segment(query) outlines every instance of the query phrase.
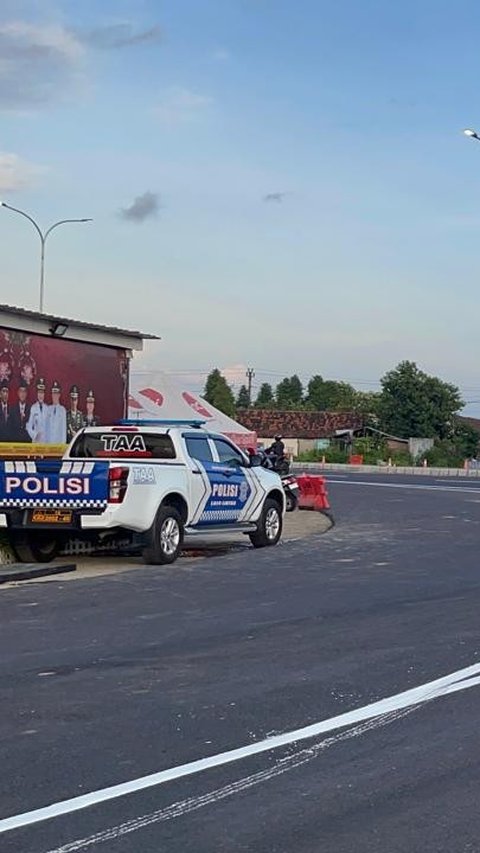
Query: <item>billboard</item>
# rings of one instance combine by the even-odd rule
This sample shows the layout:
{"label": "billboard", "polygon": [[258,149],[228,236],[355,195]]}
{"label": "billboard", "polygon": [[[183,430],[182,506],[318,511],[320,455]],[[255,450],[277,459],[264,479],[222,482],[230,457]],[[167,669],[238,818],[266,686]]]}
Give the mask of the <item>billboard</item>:
{"label": "billboard", "polygon": [[80,428],[110,423],[125,416],[128,385],[128,358],[124,349],[42,335],[28,334],[3,328],[0,331],[0,456],[29,452],[61,453],[65,444],[69,442]]}

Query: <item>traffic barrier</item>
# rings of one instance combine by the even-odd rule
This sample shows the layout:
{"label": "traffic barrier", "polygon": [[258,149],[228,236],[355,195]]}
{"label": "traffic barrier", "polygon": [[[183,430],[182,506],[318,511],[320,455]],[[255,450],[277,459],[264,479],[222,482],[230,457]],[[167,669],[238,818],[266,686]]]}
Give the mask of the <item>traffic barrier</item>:
{"label": "traffic barrier", "polygon": [[299,504],[298,502],[299,509],[309,509],[317,511],[330,511],[330,506],[326,486],[325,478],[318,475],[310,475],[304,474],[297,477],[300,490]]}
{"label": "traffic barrier", "polygon": [[354,465],[363,465],[363,455],[359,454],[355,454],[351,455],[349,460],[349,464]]}

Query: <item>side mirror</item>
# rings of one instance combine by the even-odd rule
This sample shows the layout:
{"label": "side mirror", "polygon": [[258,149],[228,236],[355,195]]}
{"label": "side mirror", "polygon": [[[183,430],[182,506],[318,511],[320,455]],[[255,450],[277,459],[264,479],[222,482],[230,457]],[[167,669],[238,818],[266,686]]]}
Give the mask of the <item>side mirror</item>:
{"label": "side mirror", "polygon": [[261,455],[257,454],[252,454],[250,457],[250,467],[261,467],[262,465],[262,460],[263,462]]}

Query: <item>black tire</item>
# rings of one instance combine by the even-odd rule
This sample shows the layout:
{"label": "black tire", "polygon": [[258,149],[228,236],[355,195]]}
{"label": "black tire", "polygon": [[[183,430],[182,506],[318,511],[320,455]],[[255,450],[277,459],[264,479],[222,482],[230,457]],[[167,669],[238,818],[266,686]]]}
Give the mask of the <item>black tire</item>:
{"label": "black tire", "polygon": [[172,564],[178,557],[183,543],[184,533],[184,524],[178,511],[173,507],[161,506],[158,511],[153,525],[148,534],[148,543],[143,552],[143,561],[150,565],[159,565]]}
{"label": "black tire", "polygon": [[58,555],[60,548],[60,544],[57,538],[48,533],[38,533],[32,534],[20,532],[11,532],[10,537],[11,545],[18,560],[25,563],[32,562],[49,563]]}
{"label": "black tire", "polygon": [[256,532],[250,535],[250,541],[255,548],[260,548],[273,546],[277,544],[281,537],[283,526],[282,510],[278,502],[268,497],[264,504],[261,517],[258,523]]}
{"label": "black tire", "polygon": [[286,507],[286,512],[292,512],[296,510],[298,505],[298,499],[295,494],[294,494],[288,490],[285,491]]}

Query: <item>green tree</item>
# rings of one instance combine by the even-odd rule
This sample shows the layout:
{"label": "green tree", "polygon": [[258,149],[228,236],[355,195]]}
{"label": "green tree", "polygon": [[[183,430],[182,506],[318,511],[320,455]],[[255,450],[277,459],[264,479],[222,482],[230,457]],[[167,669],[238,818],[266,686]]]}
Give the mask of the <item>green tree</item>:
{"label": "green tree", "polygon": [[235,414],[235,399],[232,391],[226,380],[218,369],[214,369],[207,378],[203,397],[212,405],[232,418]]}
{"label": "green tree", "polygon": [[461,417],[457,417],[453,423],[453,428],[452,441],[456,449],[463,459],[476,457],[479,449],[480,433]]}
{"label": "green tree", "polygon": [[356,391],[355,398],[353,404],[353,411],[368,418],[369,417],[377,419],[380,404],[381,396],[380,392],[368,392]]}
{"label": "green tree", "polygon": [[257,397],[255,401],[255,407],[261,409],[270,409],[274,408],[275,403],[275,399],[274,394],[272,387],[269,383],[263,383],[260,387]]}
{"label": "green tree", "polygon": [[380,422],[385,431],[402,438],[417,437],[429,437],[444,439],[451,436],[456,414],[464,405],[458,388],[437,378],[429,375],[420,370],[414,362],[403,361],[394,369],[385,374],[381,381],[382,390],[379,405]]}
{"label": "green tree", "polygon": [[324,380],[320,375],[316,375],[311,378],[307,388],[307,393],[306,402],[309,407],[319,411],[326,411],[353,410],[357,394],[354,388],[350,384],[343,382],[331,380]]}
{"label": "green tree", "polygon": [[239,391],[236,402],[236,409],[245,409],[249,408],[250,404],[250,399],[248,390],[246,386],[242,385]]}
{"label": "green tree", "polygon": [[278,409],[282,410],[289,409],[293,410],[302,408],[303,400],[303,386],[297,374],[292,376],[284,378],[276,387],[276,404]]}
{"label": "green tree", "polygon": [[313,375],[309,381],[307,388],[306,399],[306,403],[308,407],[318,411],[325,411],[324,400],[324,378],[320,375]]}

